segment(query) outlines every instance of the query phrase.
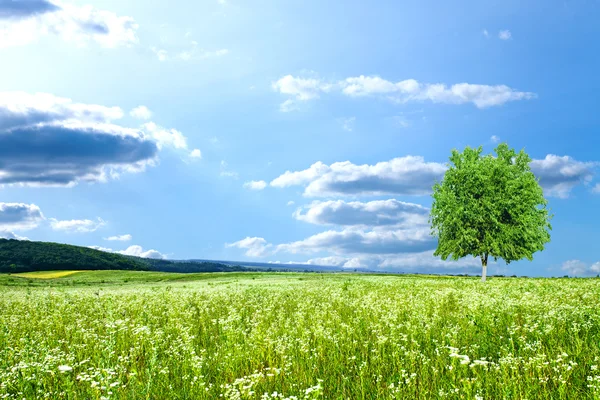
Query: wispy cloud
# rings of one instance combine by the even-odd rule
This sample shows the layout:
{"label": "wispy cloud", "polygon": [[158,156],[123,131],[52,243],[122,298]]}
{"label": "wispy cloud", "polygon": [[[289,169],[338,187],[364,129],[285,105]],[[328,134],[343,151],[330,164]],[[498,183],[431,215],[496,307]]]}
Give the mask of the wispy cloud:
{"label": "wispy cloud", "polygon": [[125,235],[111,236],[105,239],[105,240],[110,241],[128,241],[132,240],[132,235],[128,234],[123,234]]}
{"label": "wispy cloud", "polygon": [[344,130],[349,132],[353,131],[356,120],[356,117],[348,117],[350,118],[345,118],[341,120],[342,128]]}
{"label": "wispy cloud", "polygon": [[243,185],[244,188],[251,190],[259,191],[265,189],[267,185],[266,181],[261,180],[259,181],[253,181],[245,182]]}
{"label": "wispy cloud", "polygon": [[252,257],[262,257],[268,255],[269,251],[272,246],[271,244],[268,244],[264,238],[254,237],[247,237],[239,241],[232,243],[224,245],[229,248],[233,247],[246,250],[245,255]]}
{"label": "wispy cloud", "polygon": [[512,38],[512,35],[510,31],[508,30],[501,30],[498,34],[498,38],[502,40],[508,40]]}
{"label": "wispy cloud", "polygon": [[105,225],[105,221],[98,217],[96,221],[86,219],[84,220],[58,220],[54,218],[49,218],[50,225],[53,230],[69,232],[84,233],[93,232]]}
{"label": "wispy cloud", "polygon": [[136,107],[130,111],[130,115],[135,118],[137,119],[148,120],[152,117],[152,112],[145,106],[141,105],[137,107]]}
{"label": "wispy cloud", "polygon": [[220,164],[220,176],[225,177],[236,179],[238,179],[239,175],[237,172],[229,170],[228,167],[228,163],[224,160],[222,160]]}

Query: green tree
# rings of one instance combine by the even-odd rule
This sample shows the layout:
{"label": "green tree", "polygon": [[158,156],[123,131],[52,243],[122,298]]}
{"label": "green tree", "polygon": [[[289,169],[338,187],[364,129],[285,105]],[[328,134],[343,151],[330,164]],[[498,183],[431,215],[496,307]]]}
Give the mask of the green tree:
{"label": "green tree", "polygon": [[482,281],[486,280],[488,257],[492,256],[496,262],[500,257],[507,263],[525,258],[532,260],[534,252],[544,250],[544,245],[550,241],[551,218],[542,189],[529,166],[531,159],[522,149],[518,154],[506,144],[502,142],[495,150],[496,156],[482,156],[482,147],[476,148],[466,147],[462,153],[453,149],[447,170],[441,182],[436,182],[433,188],[433,203],[431,209],[430,219],[432,234],[438,238],[438,246],[434,254],[445,260],[449,257],[454,260],[470,255],[481,258],[482,268]]}

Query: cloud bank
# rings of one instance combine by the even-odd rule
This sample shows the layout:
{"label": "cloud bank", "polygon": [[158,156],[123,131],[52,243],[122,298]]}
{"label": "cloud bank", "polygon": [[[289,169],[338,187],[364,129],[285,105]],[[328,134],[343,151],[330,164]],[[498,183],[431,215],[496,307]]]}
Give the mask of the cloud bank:
{"label": "cloud bank", "polygon": [[442,178],[446,168],[443,164],[435,163],[426,163],[422,157],[416,156],[406,156],[371,165],[357,165],[347,161],[334,163],[329,166],[321,162],[317,162],[305,170],[293,172],[288,171],[270,182],[271,186],[281,188],[298,185],[305,186],[304,196],[311,197],[345,196],[352,195],[426,195],[430,193],[433,182]]}
{"label": "cloud bank", "polygon": [[[187,138],[177,130],[164,128],[152,122],[146,122],[138,130],[118,125],[114,121],[124,117],[122,108],[91,104],[77,103],[69,99],[45,93],[0,92],[0,184],[17,184],[33,186],[72,186],[82,181],[91,182],[101,182],[116,178],[123,172],[142,172],[147,166],[155,164],[159,150],[166,147],[187,151]],[[193,157],[198,157],[198,152],[192,152]]]}
{"label": "cloud bank", "polygon": [[450,86],[442,83],[423,83],[410,79],[395,82],[384,79],[378,76],[368,76],[362,75],[348,78],[334,82],[327,82],[317,78],[305,78],[287,75],[272,83],[273,90],[290,97],[280,106],[280,110],[285,112],[297,109],[297,103],[317,99],[323,94],[336,93],[353,98],[362,97],[380,97],[396,103],[423,102],[428,101],[433,103],[454,104],[454,105],[471,103],[480,109],[502,105],[508,102],[532,99],[536,97],[536,93],[519,91],[506,85],[492,85],[461,83],[454,84]]}

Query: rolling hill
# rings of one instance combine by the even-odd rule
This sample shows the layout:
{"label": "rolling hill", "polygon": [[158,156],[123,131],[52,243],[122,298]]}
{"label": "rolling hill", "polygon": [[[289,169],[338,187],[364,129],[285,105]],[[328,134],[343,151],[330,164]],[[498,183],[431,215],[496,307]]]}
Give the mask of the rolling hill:
{"label": "rolling hill", "polygon": [[48,242],[40,242],[9,239],[0,239],[0,273],[16,273],[38,271],[63,270],[123,270],[146,271],[179,272],[191,273],[204,272],[225,272],[246,271],[250,269],[235,265],[228,265],[212,262],[177,261],[148,259],[101,251],[85,247]]}

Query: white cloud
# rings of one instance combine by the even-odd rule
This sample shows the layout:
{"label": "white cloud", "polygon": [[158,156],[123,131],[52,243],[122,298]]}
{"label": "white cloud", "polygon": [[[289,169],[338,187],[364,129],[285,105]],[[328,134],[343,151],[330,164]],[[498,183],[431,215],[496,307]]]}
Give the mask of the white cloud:
{"label": "white cloud", "polygon": [[600,261],[590,265],[579,260],[569,260],[564,262],[561,269],[571,276],[587,276],[600,274]]}
{"label": "white cloud", "polygon": [[266,181],[261,180],[259,181],[253,181],[245,182],[243,185],[244,188],[251,190],[258,190],[256,191],[263,190],[267,185]]}
{"label": "white cloud", "polygon": [[104,222],[101,218],[97,218],[97,221],[89,220],[88,219],[82,220],[58,220],[54,218],[50,218],[49,220],[51,228],[54,230],[69,232],[86,233],[95,231],[99,228],[105,225],[105,220]]}
{"label": "white cloud", "polygon": [[500,139],[498,136],[494,135],[493,136],[492,135],[490,139],[493,143],[497,143],[501,140]]}
{"label": "white cloud", "polygon": [[[481,265],[480,260],[472,257],[466,257],[457,261],[449,260],[445,261],[437,257],[433,256],[433,251],[423,251],[425,252],[380,255],[374,254],[362,254],[351,257],[335,256],[316,258],[308,260],[306,264],[329,266],[337,266],[350,269],[363,269],[385,271],[395,271],[429,273],[471,273],[478,274],[481,270]],[[496,268],[496,264],[492,263],[488,265],[491,268]]]}
{"label": "white cloud", "polygon": [[530,164],[532,171],[539,178],[540,184],[548,196],[553,196],[561,198],[567,198],[572,189],[577,185],[583,182],[587,184],[593,179],[594,169],[599,164],[596,162],[581,162],[576,160],[569,156],[560,156],[549,154],[542,160],[533,160]]}
{"label": "white cloud", "polygon": [[270,244],[268,244],[264,238],[256,237],[246,237],[246,238],[236,242],[230,244],[226,244],[226,247],[234,247],[246,250],[245,255],[251,257],[262,257],[268,255],[269,249],[273,246]]}
{"label": "white cloud", "polygon": [[[317,202],[296,210],[293,215],[298,220],[314,224],[325,225],[355,226],[364,228],[371,227],[380,227],[388,229],[392,227],[411,227],[424,226],[428,224],[429,209],[417,204],[402,202],[394,199],[365,202],[346,202],[342,200],[333,201]],[[302,213],[303,209],[307,212]]]}
{"label": "white cloud", "polygon": [[358,257],[353,257],[355,258],[348,259],[342,266],[343,268],[352,269],[366,268],[369,266],[362,259]]}
{"label": "white cloud", "polygon": [[137,245],[133,245],[122,251],[116,251],[116,253],[144,258],[159,259],[165,259],[166,257],[165,255],[156,250],[150,249],[152,250],[144,250],[141,246]]}
{"label": "white cloud", "polygon": [[130,115],[135,118],[138,119],[148,120],[152,117],[152,113],[146,106],[141,105],[137,107],[136,107],[130,111]]}
{"label": "white cloud", "polygon": [[30,239],[26,237],[18,235],[11,231],[5,230],[0,229],[0,238],[5,239],[25,240],[29,241]]}
{"label": "white cloud", "polygon": [[236,179],[238,179],[239,175],[237,172],[233,171],[221,171],[220,174],[220,176],[225,177]]}
{"label": "white cloud", "polygon": [[305,263],[311,265],[332,266],[341,266],[345,264],[348,260],[346,257],[338,256],[330,256],[326,257],[322,257],[310,259]]}
{"label": "white cloud", "polygon": [[[45,36],[58,36],[64,41],[73,43],[79,46],[83,46],[90,42],[94,42],[105,48],[112,48],[122,46],[128,46],[138,43],[137,32],[138,27],[133,18],[125,16],[119,16],[111,11],[101,10],[89,5],[79,6],[60,1],[52,1],[38,0],[32,3],[27,7],[16,7],[11,0],[0,3],[0,48],[24,45],[35,42]],[[25,13],[21,11],[25,8],[29,10]]]}
{"label": "white cloud", "polygon": [[287,206],[291,206],[295,204],[295,202],[290,200],[290,201],[287,202]]}
{"label": "white cloud", "polygon": [[600,183],[598,183],[592,188],[592,192],[595,193],[600,193]]}
{"label": "white cloud", "polygon": [[299,241],[277,245],[274,252],[284,252],[293,254],[304,253],[331,252],[337,255],[356,254],[393,254],[425,251],[436,247],[435,240],[431,235],[428,226],[414,229],[380,230],[366,231],[366,230],[350,228],[339,231],[332,230],[320,233]]}
{"label": "white cloud", "polygon": [[89,248],[100,251],[109,252],[111,253],[116,252],[113,249],[100,246],[95,246],[96,245],[92,246],[86,246]]}
{"label": "white cloud", "polygon": [[166,146],[176,149],[187,149],[187,138],[179,131],[175,129],[166,129],[152,122],[142,124],[143,131],[153,138],[157,144],[160,150]]}
{"label": "white cloud", "polygon": [[442,164],[436,163],[426,163],[421,156],[407,156],[371,165],[356,165],[348,161],[334,163],[329,166],[321,162],[317,162],[305,170],[293,172],[288,171],[270,182],[271,186],[280,188],[298,185],[305,186],[304,196],[315,197],[349,195],[382,195],[386,194],[407,195],[426,195],[430,193],[433,184],[436,179],[441,180],[447,168]]}
{"label": "white cloud", "polygon": [[272,88],[280,93],[290,95],[301,101],[318,98],[321,92],[327,92],[333,87],[330,85],[325,83],[318,79],[310,78],[298,78],[291,75],[287,75],[272,83]]}
{"label": "white cloud", "polygon": [[35,228],[46,219],[38,206],[34,204],[16,203],[6,203],[0,202],[0,231],[25,230],[29,230]]}
{"label": "white cloud", "polygon": [[362,75],[357,77],[350,77],[339,83],[343,94],[353,97],[359,97],[379,94],[384,95],[398,93],[410,95],[418,94],[420,88],[420,84],[416,80],[412,79],[405,80],[394,83],[376,76],[366,76]]}
{"label": "white cloud", "polygon": [[485,37],[489,37],[489,33],[487,29],[484,29],[482,32],[482,33]]}
{"label": "white cloud", "polygon": [[475,272],[479,272],[481,269],[481,263],[480,259],[469,256],[456,261],[450,260],[445,261],[440,258],[433,255],[433,251],[424,251],[424,252],[409,254],[403,254],[382,258],[378,266],[379,267],[384,269],[389,268],[404,268],[409,270],[413,269],[429,267],[435,269],[454,269],[469,268]]}
{"label": "white cloud", "polygon": [[[269,182],[272,187],[283,188],[293,186],[305,186],[304,196],[309,197],[395,195],[426,195],[430,193],[435,180],[441,180],[447,168],[444,164],[424,161],[421,156],[405,156],[371,165],[357,165],[347,161],[327,165],[319,161],[304,170],[296,171],[288,171]],[[576,185],[590,182],[594,175],[594,168],[598,166],[599,162],[580,162],[569,156],[558,156],[550,154],[543,159],[534,159],[531,163],[531,169],[538,178],[547,195],[565,198]]]}
{"label": "white cloud", "polygon": [[71,99],[59,97],[48,93],[38,93],[32,94],[25,92],[18,91],[16,92],[0,92],[0,130],[8,130],[23,126],[31,126],[56,121],[98,123],[105,123],[122,118],[124,114],[120,107],[109,107],[93,104],[74,103]]}
{"label": "white cloud", "polygon": [[508,40],[512,38],[512,35],[510,31],[508,30],[503,30],[498,33],[498,35],[499,39],[504,40]]}
{"label": "white cloud", "polygon": [[114,249],[98,246],[87,246],[90,248],[101,251],[120,254],[124,255],[144,258],[159,259],[167,259],[166,255],[163,254],[156,250],[144,250],[141,246],[137,245],[133,245],[124,250],[112,250]]}
{"label": "white cloud", "polygon": [[317,78],[304,78],[287,75],[272,83],[272,88],[280,93],[291,97],[280,106],[281,111],[290,111],[294,109],[296,102],[312,100],[320,97],[322,93],[337,92],[350,97],[360,97],[375,96],[382,97],[397,103],[430,101],[434,103],[457,104],[471,103],[480,108],[484,108],[501,105],[511,101],[531,99],[536,97],[535,93],[518,91],[505,85],[488,85],[464,83],[458,83],[450,86],[440,83],[421,83],[413,79],[409,79],[396,82],[389,81],[378,76],[364,76],[350,77],[330,84]]}
{"label": "white cloud", "polygon": [[107,238],[105,238],[105,240],[110,241],[128,241],[132,240],[132,235],[128,234],[124,234],[126,235],[111,236]]}
{"label": "white cloud", "polygon": [[[436,240],[429,235],[429,229],[390,230],[386,231],[368,231],[353,229],[345,229],[341,231],[329,231],[314,235],[304,240],[276,245],[268,243],[264,238],[254,237],[248,237],[238,242],[225,246],[246,249],[246,255],[252,257],[263,257],[281,253],[300,254],[330,253],[330,254],[309,259],[306,263],[312,265],[335,266],[353,269],[367,269],[371,270],[437,273],[441,270],[446,273],[480,273],[480,260],[472,257],[467,257],[457,261],[444,261],[432,255],[436,244]],[[490,263],[491,271],[498,271],[495,263]]]}
{"label": "white cloud", "polygon": [[198,158],[198,159],[202,158],[202,154],[200,150],[201,149],[195,149],[190,152],[190,157],[194,158]]}

